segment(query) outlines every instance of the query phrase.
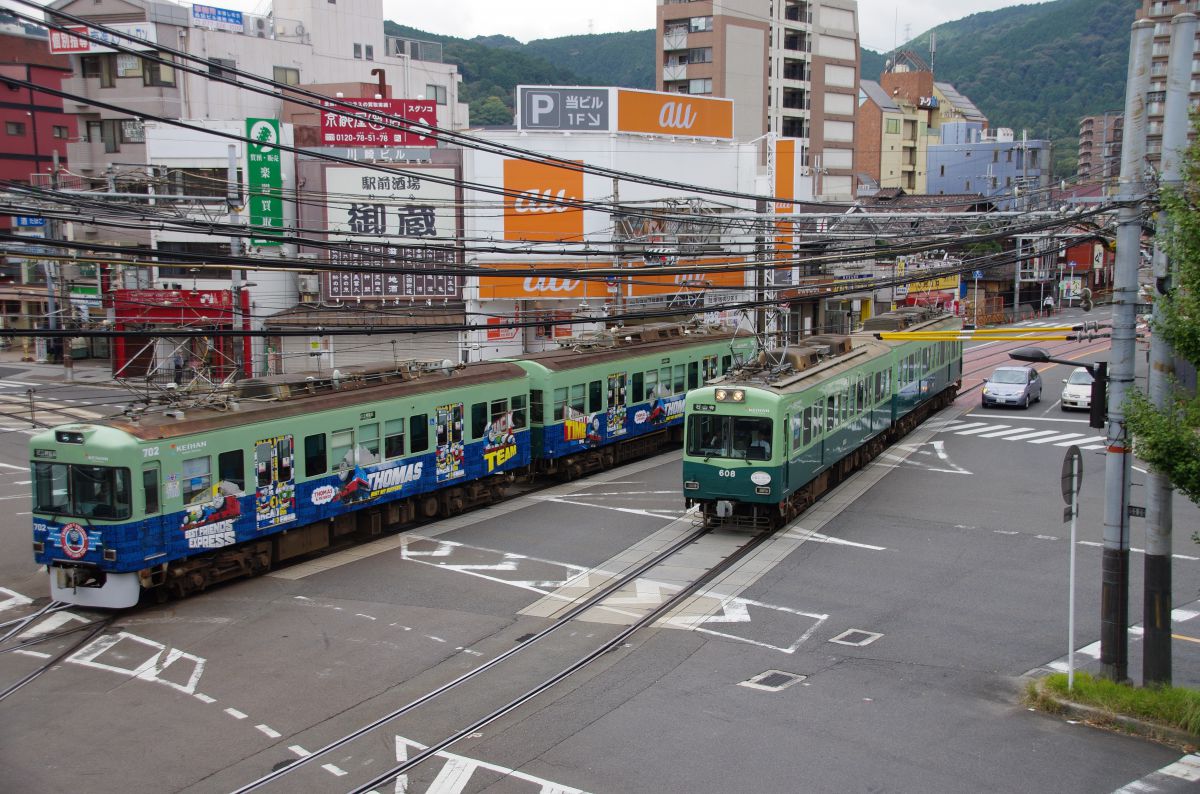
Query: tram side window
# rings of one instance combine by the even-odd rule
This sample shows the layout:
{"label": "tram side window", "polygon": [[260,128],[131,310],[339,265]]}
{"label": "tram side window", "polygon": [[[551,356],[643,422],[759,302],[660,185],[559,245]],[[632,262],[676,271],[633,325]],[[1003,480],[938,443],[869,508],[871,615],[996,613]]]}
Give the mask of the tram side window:
{"label": "tram side window", "polygon": [[710,356],[704,356],[702,361],[704,381],[714,378],[718,375],[718,356],[714,355]]}
{"label": "tram side window", "polygon": [[245,486],[244,457],[242,449],[220,453],[218,457],[218,482],[228,482],[236,485],[239,491],[243,491]]}
{"label": "tram side window", "polygon": [[429,445],[428,414],[418,414],[410,418],[410,435],[411,453],[417,453],[427,451]]}
{"label": "tram side window", "polygon": [[530,390],[530,421],[534,424],[544,424],[544,396],[542,390]]}
{"label": "tram side window", "polygon": [[694,361],[687,364],[687,387],[689,391],[699,387],[699,363]]}
{"label": "tram side window", "polygon": [[791,445],[793,449],[799,449],[806,443],[803,439],[806,426],[803,412],[798,411],[797,413],[790,416],[789,421],[791,432]]}
{"label": "tram side window", "polygon": [[327,461],[326,438],[325,434],[316,434],[305,437],[304,447],[305,451],[305,477],[321,476],[327,472]]}
{"label": "tram side window", "polygon": [[526,411],[526,399],[525,395],[515,395],[511,398],[513,430],[522,429],[527,426]]}
{"label": "tram side window", "polygon": [[828,395],[826,405],[826,428],[827,432],[832,430],[835,426],[837,422],[838,406],[838,395]]}
{"label": "tram side window", "polygon": [[633,400],[636,402],[642,402],[644,394],[644,376],[642,372],[634,372],[631,379]]}
{"label": "tram side window", "polygon": [[554,402],[553,407],[553,421],[561,421],[565,419],[566,410],[568,395],[568,391],[566,387],[556,388],[553,393]]}
{"label": "tram side window", "polygon": [[652,400],[657,396],[658,374],[657,370],[650,370],[645,373],[645,387],[644,400]]}
{"label": "tram side window", "polygon": [[674,378],[673,385],[673,394],[681,394],[685,392],[685,369],[683,365],[675,365],[673,369]]}
{"label": "tram side window", "polygon": [[359,426],[359,463],[374,464],[380,462],[379,429],[378,423],[372,423]]}
{"label": "tram side window", "polygon": [[142,473],[143,488],[145,507],[145,512],[149,515],[156,514],[160,511],[159,490],[159,470],[157,465],[146,467]]}
{"label": "tram side window", "polygon": [[726,355],[721,358],[721,373],[728,373],[732,366],[732,355]]}
{"label": "tram side window", "polygon": [[188,504],[210,500],[212,496],[211,487],[211,464],[209,456],[202,456],[183,460],[183,503]]}
{"label": "tram side window", "polygon": [[571,392],[570,399],[570,405],[577,415],[582,415],[586,412],[585,403],[585,384],[575,384],[570,387]]}
{"label": "tram side window", "polygon": [[385,458],[390,459],[402,456],[404,452],[405,420],[401,419],[387,420],[384,427],[385,436],[384,443]]}
{"label": "tram side window", "polygon": [[814,406],[809,406],[804,409],[801,419],[802,423],[802,437],[801,442],[802,446],[806,447],[813,441],[813,424]]}
{"label": "tram side window", "polygon": [[330,442],[330,459],[334,467],[339,471],[347,468],[351,468],[355,465],[354,454],[354,431],[348,428],[332,431]]}
{"label": "tram side window", "polygon": [[601,380],[595,380],[588,383],[588,413],[594,413],[603,410]]}
{"label": "tram side window", "polygon": [[471,439],[478,439],[483,437],[488,421],[488,406],[486,401],[472,404],[471,409]]}

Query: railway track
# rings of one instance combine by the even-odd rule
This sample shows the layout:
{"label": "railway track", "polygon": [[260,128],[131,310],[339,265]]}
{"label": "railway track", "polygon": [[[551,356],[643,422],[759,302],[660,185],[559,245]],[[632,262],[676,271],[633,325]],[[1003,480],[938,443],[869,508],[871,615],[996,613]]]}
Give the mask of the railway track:
{"label": "railway track", "polygon": [[386,770],[363,770],[372,776],[366,783],[352,784],[355,792],[373,791],[405,774],[426,760],[522,706],[627,642],[636,633],[650,626],[683,603],[697,591],[746,558],[772,536],[767,532],[745,536],[745,542],[661,603],[586,651],[580,656],[550,649],[541,657],[528,653],[535,645],[561,629],[575,624],[589,610],[603,606],[607,600],[711,533],[712,529],[696,528],[662,551],[622,574],[568,609],[540,631],[520,639],[520,644],[442,685],[428,691],[405,704],[327,743],[318,749],[235,790],[233,794],[244,794],[284,780],[289,788],[305,788],[314,781],[296,781],[296,773],[333,752],[360,740],[373,749],[363,752],[364,756],[374,755],[378,746],[371,737],[406,715],[437,699],[461,691],[466,700],[472,699],[465,685],[519,654],[534,656],[529,668],[536,670],[547,666],[545,655],[562,655],[570,661],[551,663],[554,672],[535,676],[536,683],[522,685],[523,689],[497,706],[481,709],[476,706],[449,705],[443,712],[453,714],[478,713],[420,751]]}
{"label": "railway track", "polygon": [[67,658],[90,643],[111,625],[116,616],[97,619],[65,629],[38,632],[35,625],[38,621],[47,619],[55,613],[72,607],[62,602],[51,602],[35,612],[0,624],[0,629],[8,629],[0,640],[0,653],[23,651],[28,653],[30,648],[77,634],[82,635],[50,654],[38,654],[44,658],[40,665],[14,683],[0,691],[0,703],[41,676]]}

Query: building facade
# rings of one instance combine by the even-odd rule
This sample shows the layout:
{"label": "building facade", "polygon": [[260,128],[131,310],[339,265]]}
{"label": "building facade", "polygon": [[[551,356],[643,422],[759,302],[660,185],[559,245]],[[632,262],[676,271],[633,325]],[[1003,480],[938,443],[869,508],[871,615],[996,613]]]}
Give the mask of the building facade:
{"label": "building facade", "polygon": [[[6,181],[29,182],[33,173],[48,173],[56,152],[61,165],[66,165],[68,157],[67,145],[73,129],[73,120],[64,112],[61,98],[11,84],[0,96],[0,122],[3,126],[3,135],[0,139],[0,178]],[[48,50],[46,37],[29,35],[11,25],[9,30],[0,30],[0,77],[10,77],[58,91],[70,71],[68,58],[51,54]]]}
{"label": "building facade", "polygon": [[857,2],[853,0],[735,0],[726,3],[709,0],[657,0],[657,86],[662,91],[730,97],[735,101],[735,133],[738,140],[749,141],[768,134],[801,140],[801,165],[812,177],[815,197],[849,199],[853,192],[853,156],[859,69]]}
{"label": "building facade", "polygon": [[998,208],[1004,210],[1030,209],[1048,200],[1051,166],[1051,142],[1046,140],[1017,139],[1010,128],[998,128],[993,132],[984,131],[976,122],[956,122],[941,125],[939,143],[929,147],[928,191],[929,195],[977,193],[993,201]]}
{"label": "building facade", "polygon": [[1087,116],[1080,120],[1077,174],[1080,180],[1114,180],[1119,176],[1123,130],[1123,112],[1107,112],[1101,115]]}

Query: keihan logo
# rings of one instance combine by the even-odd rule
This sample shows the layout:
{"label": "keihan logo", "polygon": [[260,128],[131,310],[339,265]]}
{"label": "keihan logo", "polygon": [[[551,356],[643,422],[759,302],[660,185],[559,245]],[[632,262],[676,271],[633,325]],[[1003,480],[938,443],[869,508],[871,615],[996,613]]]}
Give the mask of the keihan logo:
{"label": "keihan logo", "polygon": [[682,129],[690,129],[698,119],[698,115],[691,106],[674,101],[670,101],[663,104],[659,117],[659,125],[665,128]]}
{"label": "keihan logo", "polygon": [[566,211],[570,208],[558,202],[573,201],[566,196],[566,189],[559,189],[556,194],[552,189],[525,191],[514,199],[514,211],[519,214],[538,213],[561,213]]}

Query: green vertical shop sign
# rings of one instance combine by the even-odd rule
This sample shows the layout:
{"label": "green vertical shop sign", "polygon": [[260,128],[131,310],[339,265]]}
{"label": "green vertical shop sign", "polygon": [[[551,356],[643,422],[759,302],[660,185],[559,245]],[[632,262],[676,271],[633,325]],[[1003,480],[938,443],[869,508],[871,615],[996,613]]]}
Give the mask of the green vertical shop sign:
{"label": "green vertical shop sign", "polygon": [[[281,155],[278,146],[280,137],[279,122],[274,119],[246,118],[247,149],[249,217],[251,231],[259,233],[281,233],[283,229],[283,213]],[[281,245],[281,240],[252,238],[251,243],[256,246]]]}

